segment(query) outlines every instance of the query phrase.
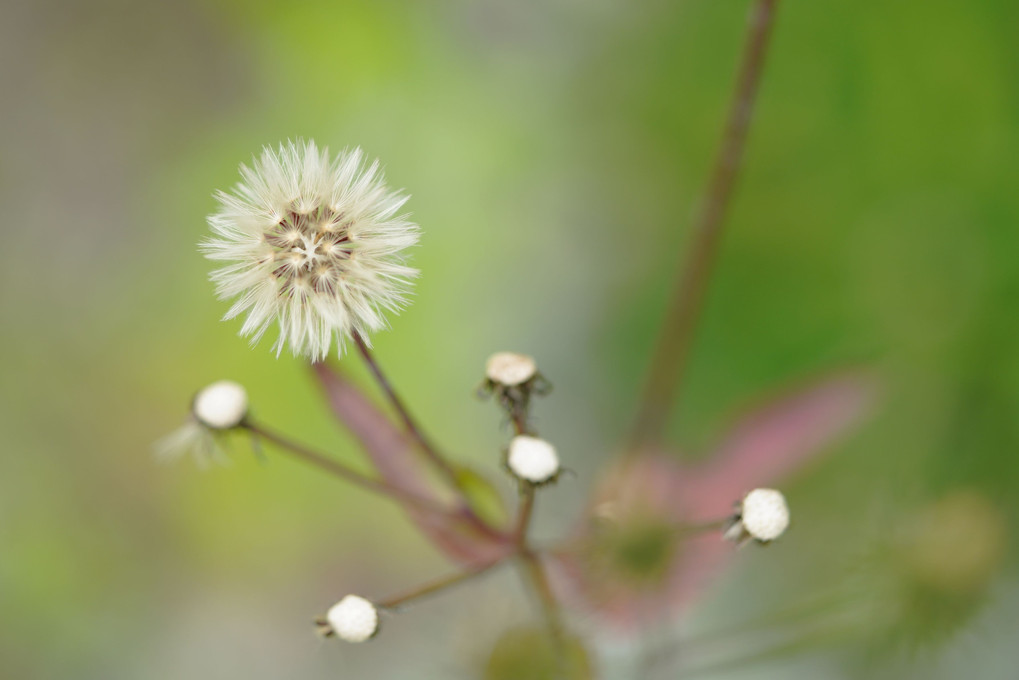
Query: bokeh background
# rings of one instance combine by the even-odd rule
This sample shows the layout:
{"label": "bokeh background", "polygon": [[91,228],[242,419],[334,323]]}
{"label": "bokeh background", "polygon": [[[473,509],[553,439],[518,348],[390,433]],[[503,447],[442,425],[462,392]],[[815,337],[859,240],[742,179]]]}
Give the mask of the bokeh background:
{"label": "bokeh background", "polygon": [[[744,29],[748,0],[361,1],[2,1],[0,12],[0,204],[2,208],[0,442],[0,676],[8,678],[476,678],[501,628],[534,616],[512,571],[420,605],[387,625],[385,638],[359,648],[326,643],[314,637],[308,621],[347,590],[384,595],[445,571],[444,561],[386,504],[273,455],[264,465],[243,454],[224,469],[156,465],[150,443],[180,423],[193,390],[220,377],[241,380],[264,419],[359,466],[361,455],[330,418],[302,362],[246,346],[206,279],[209,266],[196,252],[215,189],[233,185],[237,167],[265,145],[303,136],[335,149],[357,145],[383,160],[391,183],[406,188],[424,237],[413,259],[422,272],[413,304],[375,339],[379,357],[431,432],[462,459],[494,474],[506,434],[494,409],[471,398],[486,355],[499,348],[531,352],[557,387],[539,406],[540,427],[576,471],[539,506],[539,535],[553,538],[576,518],[592,479],[624,433],[721,126]],[[1013,678],[1019,602],[1015,542],[1019,510],[1019,170],[1019,5],[1008,0],[860,3],[783,1],[747,158],[673,440],[695,455],[741,405],[791,381],[847,366],[868,366],[884,387],[874,416],[787,485],[797,524],[780,548],[742,552],[687,614],[685,629],[655,634],[661,644],[697,659],[650,671],[632,646],[598,643],[605,677],[842,677]],[[829,625],[844,609],[784,611],[840,593],[857,583],[852,625]]]}

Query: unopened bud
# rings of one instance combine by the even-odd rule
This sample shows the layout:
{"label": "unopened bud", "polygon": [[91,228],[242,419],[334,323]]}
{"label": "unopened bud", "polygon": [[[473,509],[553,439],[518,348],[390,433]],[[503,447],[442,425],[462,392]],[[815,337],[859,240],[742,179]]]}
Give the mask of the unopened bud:
{"label": "unopened bud", "polygon": [[195,418],[204,425],[213,429],[230,429],[238,426],[248,413],[248,400],[246,392],[242,386],[235,382],[225,380],[213,383],[200,391],[195,398],[192,407]]}
{"label": "unopened bud", "polygon": [[325,617],[319,624],[324,635],[334,635],[341,640],[352,643],[360,643],[372,638],[379,630],[379,616],[375,605],[366,599],[356,595],[347,595],[336,604],[330,608]]}
{"label": "unopened bud", "polygon": [[526,481],[537,484],[547,481],[555,477],[560,471],[559,461],[555,448],[548,442],[542,439],[525,435],[518,435],[512,440],[509,447],[507,462],[509,469],[518,477]]}
{"label": "unopened bud", "polygon": [[781,536],[789,526],[790,514],[784,495],[777,490],[760,488],[751,491],[742,500],[733,523],[726,532],[725,537],[730,540],[740,541],[750,538],[763,542],[769,542]]}

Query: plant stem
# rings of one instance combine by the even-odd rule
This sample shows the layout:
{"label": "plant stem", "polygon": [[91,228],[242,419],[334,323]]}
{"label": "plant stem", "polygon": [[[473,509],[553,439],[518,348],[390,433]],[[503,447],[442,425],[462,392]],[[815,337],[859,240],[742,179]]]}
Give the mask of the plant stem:
{"label": "plant stem", "polygon": [[527,546],[521,546],[519,557],[531,584],[538,597],[549,633],[559,669],[559,677],[567,678],[566,667],[568,662],[565,629],[559,604],[554,595],[544,567],[536,553]]}
{"label": "plant stem", "polygon": [[750,18],[743,55],[722,141],[700,211],[693,226],[693,240],[687,251],[681,276],[677,280],[672,299],[661,329],[656,350],[648,371],[648,379],[631,437],[630,452],[659,443],[686,373],[698,318],[703,306],[708,283],[716,260],[723,224],[740,168],[769,42],[777,0],[756,0]]}
{"label": "plant stem", "polygon": [[449,517],[455,516],[455,510],[433,500],[418,496],[383,480],[370,477],[326,456],[252,422],[248,421],[241,425],[254,435],[274,444],[287,452],[293,457],[327,472],[359,487],[382,495],[402,503],[412,505],[419,509]]}
{"label": "plant stem", "polygon": [[429,459],[443,474],[455,489],[460,490],[460,484],[456,472],[450,464],[429,441],[421,430],[381,369],[365,340],[359,333],[353,332],[352,337],[366,363],[408,432],[418,443],[422,450]]}
{"label": "plant stem", "polygon": [[[566,678],[567,652],[565,641],[565,631],[559,606],[551,587],[544,567],[534,549],[530,546],[528,534],[535,504],[536,489],[533,484],[521,480],[520,502],[518,514],[512,536],[517,548],[517,554],[531,585],[539,600],[548,627],[557,664],[559,677]],[[514,404],[509,413],[516,437],[531,434],[528,427],[528,409]]]}
{"label": "plant stem", "polygon": [[[525,550],[527,534],[533,513],[535,498],[535,487],[526,481],[520,480],[520,500],[518,514],[513,533],[514,539],[519,548]],[[527,413],[525,409],[514,408],[509,412],[516,436],[528,434],[527,423]]]}
{"label": "plant stem", "polygon": [[676,527],[676,533],[683,535],[690,536],[720,531],[733,522],[732,516],[720,519],[693,524],[681,524]]}
{"label": "plant stem", "polygon": [[397,607],[415,599],[435,593],[477,576],[504,562],[504,560],[500,559],[470,570],[449,575],[424,584],[396,596],[391,597],[377,603],[378,607],[389,609]]}
{"label": "plant stem", "polygon": [[533,485],[525,483],[525,486],[521,492],[521,496],[518,514],[513,535],[518,546],[525,545],[528,530],[533,513],[535,498],[535,489]]}

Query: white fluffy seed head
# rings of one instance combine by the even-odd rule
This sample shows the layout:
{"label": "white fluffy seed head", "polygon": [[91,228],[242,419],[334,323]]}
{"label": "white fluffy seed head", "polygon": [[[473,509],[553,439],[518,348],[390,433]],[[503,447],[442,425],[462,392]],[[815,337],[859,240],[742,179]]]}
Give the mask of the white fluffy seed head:
{"label": "white fluffy seed head", "polygon": [[555,476],[560,471],[559,461],[555,448],[548,442],[539,438],[523,435],[514,437],[510,444],[507,460],[508,467],[517,477],[536,484],[544,482]]}
{"label": "white fluffy seed head", "polygon": [[245,389],[236,382],[224,380],[213,383],[201,390],[194,399],[193,406],[193,412],[196,419],[204,425],[213,429],[228,429],[238,426],[247,414],[248,408],[248,399]]}
{"label": "white fluffy seed head", "polygon": [[790,513],[784,495],[776,489],[753,489],[744,498],[741,505],[741,524],[748,535],[761,541],[771,541],[782,535],[789,525]]}
{"label": "white fluffy seed head", "polygon": [[418,241],[417,226],[397,213],[408,198],[387,188],[377,162],[366,164],[362,150],[344,151],[334,158],[310,141],[282,144],[277,152],[267,147],[250,167],[241,165],[242,181],[229,193],[217,193],[220,209],[208,218],[213,236],[200,245],[207,258],[227,263],[210,275],[220,298],[235,300],[224,318],[229,319],[247,313],[240,333],[257,342],[274,322],[280,329],[274,348],[278,355],[287,344],[292,352],[318,361],[327,355],[334,339],[339,347],[355,332],[364,336],[385,326],[384,312],[398,310],[405,303],[410,281],[417,272],[403,264],[404,250]]}
{"label": "white fluffy seed head", "polygon": [[526,355],[510,352],[499,352],[490,356],[486,363],[486,377],[491,381],[509,387],[516,386],[531,380],[537,373],[536,363],[532,357]]}
{"label": "white fluffy seed head", "polygon": [[347,642],[356,643],[364,642],[374,636],[378,630],[379,618],[377,609],[369,600],[356,595],[347,595],[331,608],[326,615],[326,620],[331,630],[338,638]]}

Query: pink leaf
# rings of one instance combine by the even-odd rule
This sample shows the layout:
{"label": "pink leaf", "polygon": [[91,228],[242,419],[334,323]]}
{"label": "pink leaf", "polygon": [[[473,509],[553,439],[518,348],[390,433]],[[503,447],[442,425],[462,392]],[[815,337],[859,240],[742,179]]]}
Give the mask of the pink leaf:
{"label": "pink leaf", "polygon": [[873,401],[876,390],[872,380],[856,374],[840,374],[821,379],[772,399],[739,419],[722,437],[713,454],[703,463],[689,468],[683,493],[693,520],[709,520],[726,511],[749,490],[778,482],[821,453],[862,418]]}
{"label": "pink leaf", "polygon": [[[339,373],[323,363],[315,363],[313,368],[334,414],[358,440],[381,477],[391,484],[420,497],[440,502],[442,498],[428,482],[413,442],[382,413],[351,383]],[[441,515],[403,504],[408,517],[439,549],[452,559],[465,564],[485,564],[506,553],[510,548],[506,540],[481,533],[451,506],[449,515]]]}
{"label": "pink leaf", "polygon": [[[653,518],[666,523],[697,523],[717,521],[732,513],[734,504],[750,489],[775,483],[818,454],[860,419],[871,402],[875,391],[871,381],[859,376],[845,374],[824,378],[774,399],[744,416],[724,435],[714,454],[701,464],[685,464],[665,451],[645,451],[610,468],[594,494],[590,510],[594,517],[609,517],[624,528],[633,517],[639,522]],[[570,549],[560,551],[553,557],[558,587],[575,603],[596,613],[617,632],[638,633],[640,628],[658,619],[667,618],[689,606],[709,587],[713,578],[734,553],[733,546],[723,541],[719,531],[688,539],[675,556],[662,581],[650,590],[617,578],[608,580],[589,564],[586,555],[597,538],[587,524],[581,528]]]}

